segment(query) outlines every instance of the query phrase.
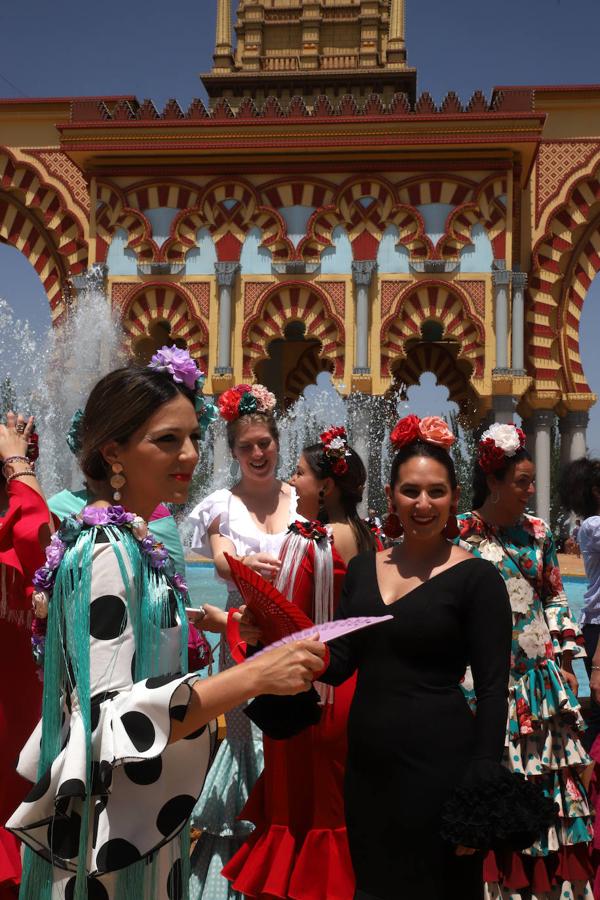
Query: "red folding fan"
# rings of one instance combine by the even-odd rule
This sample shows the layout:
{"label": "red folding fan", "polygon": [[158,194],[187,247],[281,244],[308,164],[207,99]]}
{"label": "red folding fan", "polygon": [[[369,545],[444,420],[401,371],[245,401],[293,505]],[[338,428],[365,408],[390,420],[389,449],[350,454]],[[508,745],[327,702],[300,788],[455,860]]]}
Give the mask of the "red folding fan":
{"label": "red folding fan", "polygon": [[229,565],[233,579],[248,608],[252,613],[261,632],[263,643],[268,645],[286,636],[307,628],[315,627],[313,622],[296,606],[288,600],[270,582],[235,558],[226,553],[225,557]]}

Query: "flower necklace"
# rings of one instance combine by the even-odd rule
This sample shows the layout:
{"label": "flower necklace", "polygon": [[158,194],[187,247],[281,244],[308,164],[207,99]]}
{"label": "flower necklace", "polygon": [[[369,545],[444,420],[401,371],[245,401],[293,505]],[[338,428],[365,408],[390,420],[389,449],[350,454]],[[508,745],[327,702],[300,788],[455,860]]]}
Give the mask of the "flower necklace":
{"label": "flower necklace", "polygon": [[48,612],[48,607],[54,588],[57,572],[68,547],[73,546],[84,529],[101,526],[127,527],[139,543],[141,552],[147,557],[151,567],[162,572],[176,590],[187,593],[187,585],[183,577],[177,572],[165,546],[151,535],[147,523],[142,517],[127,511],[121,506],[98,507],[88,506],[77,516],[68,516],[53,536],[46,550],[46,563],[35,571],[32,581],[35,590],[32,596],[34,615],[32,626],[32,650],[35,661],[39,666],[43,666]]}

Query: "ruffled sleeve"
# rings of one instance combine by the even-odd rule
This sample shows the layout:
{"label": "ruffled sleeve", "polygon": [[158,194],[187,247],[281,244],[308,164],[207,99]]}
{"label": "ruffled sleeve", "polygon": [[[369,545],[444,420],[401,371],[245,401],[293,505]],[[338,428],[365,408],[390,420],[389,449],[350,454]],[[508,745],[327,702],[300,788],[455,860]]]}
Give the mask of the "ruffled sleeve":
{"label": "ruffled sleeve", "polygon": [[[132,672],[135,668],[135,623],[138,606],[133,577],[124,580],[113,546],[103,543],[94,547],[90,601],[90,714],[89,737],[80,703],[78,686],[70,690],[66,682],[62,709],[63,721],[60,750],[45,771],[40,771],[40,731],[34,732],[19,758],[19,773],[36,784],[6,826],[35,851],[58,867],[74,872],[77,868],[82,823],[87,819],[86,870],[89,875],[99,875],[121,869],[150,855],[176,836],[185,825],[201,791],[214,746],[216,723],[209,723],[185,739],[169,744],[172,720],[184,719],[198,675],[180,675],[180,627],[173,616],[162,630],[158,675],[133,682]],[[68,661],[73,650],[67,637]]]}
{"label": "ruffled sleeve", "polygon": [[567,597],[564,590],[556,553],[554,539],[547,525],[542,549],[541,596],[546,621],[551,635],[554,652],[558,655],[570,650],[574,658],[585,656],[584,642],[581,630],[570,609]]}
{"label": "ruffled sleeve", "polygon": [[193,509],[189,516],[189,520],[194,527],[191,544],[192,551],[209,558],[213,556],[208,533],[210,527],[218,517],[219,521],[219,528],[222,534],[223,526],[227,526],[229,502],[231,495],[230,491],[226,489],[221,489],[214,492],[205,498]]}

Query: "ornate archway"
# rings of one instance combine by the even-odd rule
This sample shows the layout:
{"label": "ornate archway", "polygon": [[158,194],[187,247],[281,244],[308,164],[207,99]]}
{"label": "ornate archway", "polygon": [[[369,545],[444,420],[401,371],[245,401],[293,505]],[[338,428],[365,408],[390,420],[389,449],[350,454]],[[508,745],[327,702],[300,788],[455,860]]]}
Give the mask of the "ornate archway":
{"label": "ornate archway", "polygon": [[17,159],[11,152],[4,148],[0,148],[0,241],[15,247],[30,261],[38,274],[48,297],[53,322],[57,322],[66,311],[65,299],[70,293],[70,277],[84,271],[87,264],[88,250],[81,224],[73,213],[69,211],[67,198],[61,195],[58,189],[45,181],[43,171],[34,164]]}
{"label": "ornate archway", "polygon": [[315,284],[290,282],[275,285],[265,294],[253,316],[246,321],[242,335],[244,377],[251,377],[257,363],[267,358],[269,344],[275,339],[284,338],[286,326],[296,321],[304,323],[306,339],[319,341],[321,348],[320,357],[330,360],[335,378],[342,378],[344,369],[344,349],[345,339],[343,323],[331,308],[329,298]]}
{"label": "ornate archway", "polygon": [[173,342],[178,346],[187,348],[192,356],[201,364],[203,369],[207,372],[208,354],[208,332],[205,324],[191,312],[193,305],[183,289],[178,286],[161,284],[144,284],[131,295],[122,313],[122,323],[129,352],[140,360],[147,361],[155,350],[166,342]]}
{"label": "ornate archway", "polygon": [[383,322],[381,328],[381,375],[390,376],[398,358],[406,357],[411,342],[421,341],[424,323],[433,322],[441,326],[440,342],[453,341],[458,347],[457,359],[468,362],[475,378],[482,378],[484,371],[485,341],[483,324],[473,310],[468,297],[454,285],[450,286],[442,282],[430,281],[410,286],[402,292],[394,302],[391,313]]}
{"label": "ornate archway", "polygon": [[467,362],[458,362],[456,356],[457,347],[451,349],[438,343],[418,342],[409,347],[406,356],[393,365],[392,372],[395,385],[403,384],[408,387],[418,384],[423,373],[430,372],[434,374],[437,384],[448,388],[449,401],[457,403],[463,417],[474,419],[478,409],[478,397],[470,382],[471,368]]}

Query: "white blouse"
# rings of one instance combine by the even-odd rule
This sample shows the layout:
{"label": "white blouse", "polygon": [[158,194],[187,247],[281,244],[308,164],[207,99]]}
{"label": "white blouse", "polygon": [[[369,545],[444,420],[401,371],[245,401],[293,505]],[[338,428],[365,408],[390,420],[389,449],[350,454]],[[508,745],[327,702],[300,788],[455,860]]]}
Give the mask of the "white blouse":
{"label": "white blouse", "polygon": [[[241,557],[260,552],[268,553],[274,556],[278,556],[288,529],[277,533],[266,533],[258,528],[242,500],[227,489],[218,489],[208,496],[195,507],[189,517],[194,527],[191,546],[193,551],[209,558],[213,556],[208,533],[210,526],[219,518],[219,533],[230,540],[234,545],[236,554]],[[297,495],[293,486],[291,490],[288,518],[288,526],[297,519]]]}

